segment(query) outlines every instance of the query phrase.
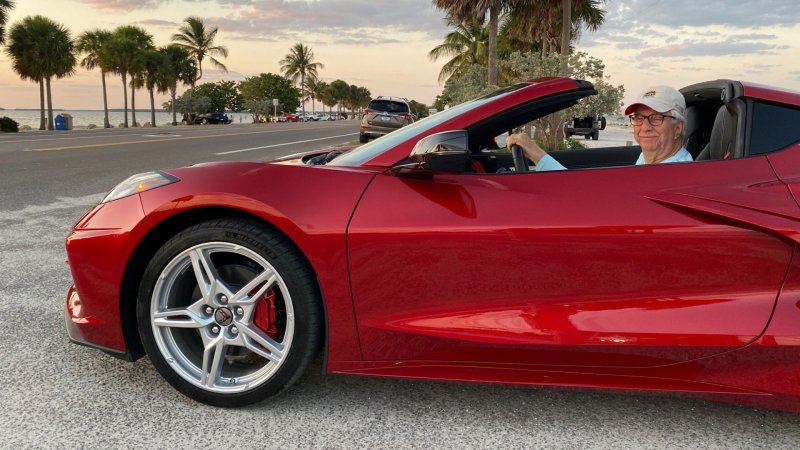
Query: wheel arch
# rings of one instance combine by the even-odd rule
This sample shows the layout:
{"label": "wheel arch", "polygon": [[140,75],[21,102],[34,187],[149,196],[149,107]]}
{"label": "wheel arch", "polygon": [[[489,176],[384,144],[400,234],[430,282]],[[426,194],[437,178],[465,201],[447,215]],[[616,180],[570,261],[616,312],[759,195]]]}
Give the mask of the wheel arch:
{"label": "wheel arch", "polygon": [[[313,266],[297,244],[279,228],[262,217],[242,210],[226,207],[201,207],[180,212],[159,223],[144,236],[132,254],[126,266],[121,286],[120,297],[120,316],[124,341],[131,361],[136,360],[142,357],[145,353],[138,331],[138,322],[136,316],[136,307],[139,285],[149,262],[161,246],[177,233],[196,224],[210,220],[216,219],[239,218],[256,222],[268,228],[281,236],[294,247],[315,278],[319,280]],[[328,313],[322,290],[318,280],[317,289],[322,303],[321,307],[323,316],[323,349],[326,355],[323,365],[323,371],[327,365]]]}

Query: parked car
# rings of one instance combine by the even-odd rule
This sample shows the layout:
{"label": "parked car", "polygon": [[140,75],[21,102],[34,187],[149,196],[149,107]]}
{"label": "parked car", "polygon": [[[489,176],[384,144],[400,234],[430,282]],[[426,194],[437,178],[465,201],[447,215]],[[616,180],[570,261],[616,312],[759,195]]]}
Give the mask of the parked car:
{"label": "parked car", "polygon": [[279,116],[278,115],[277,121],[280,122],[300,122],[301,118],[297,115],[289,113],[285,113]]}
{"label": "parked car", "polygon": [[359,140],[362,143],[366,143],[369,139],[381,136],[387,134],[414,122],[414,118],[411,112],[408,100],[404,98],[379,96],[370,102],[364,112],[361,122]]}
{"label": "parked car", "polygon": [[634,165],[641,149],[631,146],[550,152],[569,171],[531,172],[521,153],[498,149],[497,138],[551,112],[556,114],[596,93],[590,82],[551,77],[519,84],[440,112],[365,145],[307,152],[268,162],[219,162],[138,174],[122,182],[72,227],[65,244],[73,281],[66,298],[66,326],[70,339],[131,361],[147,354],[158,372],[182,394],[212,405],[235,406],[256,402],[281,392],[297,380],[321,350],[326,373],[625,390],[652,390],[800,412],[800,307],[800,260],[796,256],[800,232],[800,93],[738,81],[718,80],[682,88],[687,104],[686,146],[697,162]]}
{"label": "parked car", "polygon": [[193,124],[228,124],[228,118],[226,114],[218,112],[214,112],[212,113],[207,113],[194,116]]}
{"label": "parked car", "polygon": [[606,118],[601,116],[587,116],[585,117],[573,117],[573,119],[565,125],[564,129],[565,137],[569,138],[573,135],[582,135],[586,139],[599,140],[599,132],[605,129],[606,125]]}

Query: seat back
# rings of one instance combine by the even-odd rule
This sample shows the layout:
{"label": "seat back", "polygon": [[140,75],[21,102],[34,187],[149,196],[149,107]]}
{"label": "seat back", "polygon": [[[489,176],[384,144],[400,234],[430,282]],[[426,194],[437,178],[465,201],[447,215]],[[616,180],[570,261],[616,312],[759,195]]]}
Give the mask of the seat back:
{"label": "seat back", "polygon": [[689,106],[686,111],[686,129],[684,134],[687,137],[683,145],[695,160],[703,149],[704,144],[708,142],[710,129],[701,122],[702,112],[697,106]]}
{"label": "seat back", "polygon": [[698,155],[696,160],[717,160],[737,158],[743,156],[743,142],[744,122],[746,107],[744,102],[740,99],[734,99],[720,107],[717,113],[711,132],[709,142]]}

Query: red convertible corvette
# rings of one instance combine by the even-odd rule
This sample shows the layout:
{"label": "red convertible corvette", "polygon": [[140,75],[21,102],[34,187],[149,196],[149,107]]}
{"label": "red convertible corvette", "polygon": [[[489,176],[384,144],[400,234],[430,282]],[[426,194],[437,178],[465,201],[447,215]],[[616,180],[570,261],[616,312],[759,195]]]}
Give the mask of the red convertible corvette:
{"label": "red convertible corvette", "polygon": [[214,163],[135,175],[122,183],[75,224],[65,244],[74,281],[66,300],[66,323],[70,339],[133,361],[146,353],[163,377],[184,394],[206,403],[233,407],[259,401],[291,386],[321,350],[328,373],[689,393],[720,400],[800,412],[800,161],[800,94],[748,83],[720,79],[683,88],[687,106],[686,148],[696,157],[693,163],[634,166],[640,151],[636,146],[551,152],[570,171],[532,172],[519,155],[497,148],[503,134],[597,94],[589,82],[554,77],[520,84],[446,110],[356,149],[312,152],[265,163]]}

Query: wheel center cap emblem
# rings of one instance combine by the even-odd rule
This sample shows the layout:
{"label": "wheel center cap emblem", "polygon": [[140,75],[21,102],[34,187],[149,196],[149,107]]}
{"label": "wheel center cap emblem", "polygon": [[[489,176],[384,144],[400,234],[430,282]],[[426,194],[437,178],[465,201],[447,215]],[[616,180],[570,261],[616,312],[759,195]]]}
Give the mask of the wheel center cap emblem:
{"label": "wheel center cap emblem", "polygon": [[214,317],[215,321],[221,326],[227,326],[231,324],[233,320],[233,315],[231,311],[227,308],[220,308],[215,311]]}

